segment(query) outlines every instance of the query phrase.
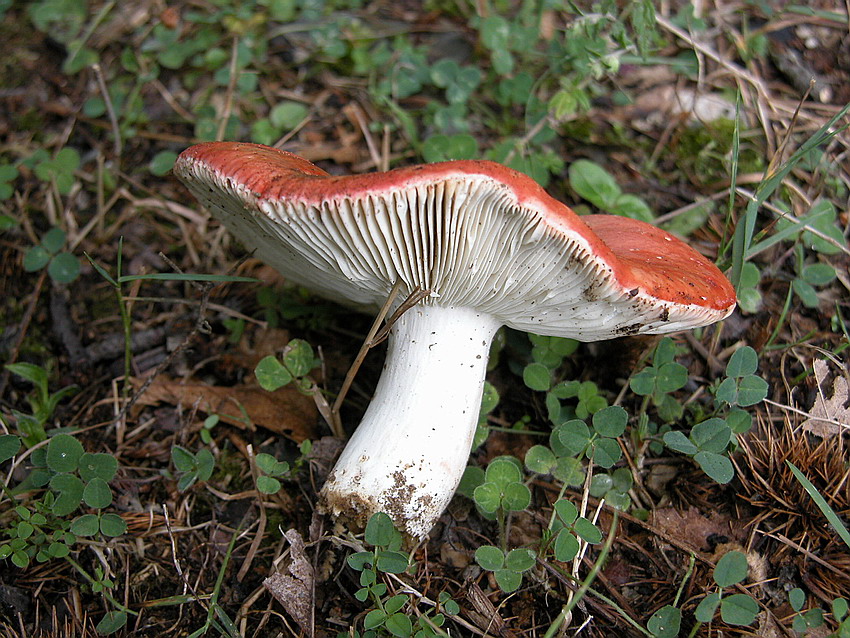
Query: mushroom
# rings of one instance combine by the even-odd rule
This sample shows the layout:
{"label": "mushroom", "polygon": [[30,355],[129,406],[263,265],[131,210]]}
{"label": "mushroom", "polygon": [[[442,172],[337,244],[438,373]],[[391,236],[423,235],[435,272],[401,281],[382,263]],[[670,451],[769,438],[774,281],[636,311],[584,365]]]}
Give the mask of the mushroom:
{"label": "mushroom", "polygon": [[320,492],[322,508],[359,527],[376,511],[384,511],[411,537],[423,537],[432,527],[452,497],[464,471],[476,427],[491,341],[499,326],[591,342],[626,335],[668,333],[710,324],[728,316],[737,301],[731,284],[713,263],[667,232],[637,220],[608,215],[579,216],[549,195],[529,177],[489,161],[453,161],[361,175],[331,176],[297,155],[259,145],[215,141],[194,146],[181,153],[173,170],[203,204],[250,250],[293,282],[309,287],[319,295],[361,308],[380,307],[397,281],[401,285],[400,299],[420,288],[430,294],[398,318],[391,328],[385,365],[370,405]]}

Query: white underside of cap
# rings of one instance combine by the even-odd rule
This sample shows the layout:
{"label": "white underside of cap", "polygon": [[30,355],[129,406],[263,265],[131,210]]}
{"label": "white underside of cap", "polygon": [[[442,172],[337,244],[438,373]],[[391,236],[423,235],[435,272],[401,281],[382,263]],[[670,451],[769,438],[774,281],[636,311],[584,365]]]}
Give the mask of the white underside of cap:
{"label": "white underside of cap", "polygon": [[216,191],[190,184],[197,195],[244,245],[256,248],[255,255],[295,282],[308,286],[323,296],[357,306],[380,306],[397,279],[403,281],[402,295],[418,287],[434,293],[425,303],[474,308],[520,330],[592,341],[630,334],[673,332],[716,321],[728,313],[698,306],[661,302],[638,291],[625,291],[613,278],[609,267],[594,256],[584,238],[545,222],[539,210],[517,206],[506,187],[485,176],[415,186],[378,196],[328,201],[320,207],[290,202],[259,200],[243,186],[214,176],[220,183]]}

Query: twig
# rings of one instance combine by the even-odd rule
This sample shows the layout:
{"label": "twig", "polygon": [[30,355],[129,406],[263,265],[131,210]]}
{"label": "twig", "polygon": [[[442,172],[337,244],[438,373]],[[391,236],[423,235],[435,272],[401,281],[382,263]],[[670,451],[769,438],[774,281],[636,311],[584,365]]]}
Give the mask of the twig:
{"label": "twig", "polygon": [[[251,543],[236,577],[238,582],[242,581],[250,568],[265,534],[266,523],[267,519],[262,493],[258,492],[258,497],[260,512],[257,531]],[[256,458],[254,452],[253,447],[250,443],[247,447],[247,452],[251,474],[255,484],[259,476],[259,472],[256,463]]]}
{"label": "twig", "polygon": [[102,69],[99,63],[94,63],[92,68],[96,76],[99,89],[102,95],[113,132],[113,137],[114,153],[116,158],[116,162],[120,164],[120,160],[122,152],[122,142],[120,129],[116,114],[108,89]]}
{"label": "twig", "polygon": [[354,361],[349,369],[331,410],[334,420],[341,430],[341,426],[339,423],[339,411],[342,404],[354,378],[368,351],[372,346],[372,340],[379,329],[382,321],[389,311],[392,303],[397,295],[402,283],[400,278],[395,283],[391,289],[384,304],[378,313]]}
{"label": "twig", "polygon": [[356,103],[352,103],[348,108],[360,128],[367,145],[371,158],[375,166],[380,169],[383,164],[381,155],[378,150],[361,108]]}
{"label": "twig", "polygon": [[228,83],[225,96],[225,103],[219,123],[216,135],[216,140],[221,141],[224,137],[226,131],[226,127],[232,110],[233,98],[237,78],[238,38],[233,37]]}
{"label": "twig", "polygon": [[[333,420],[332,427],[335,429],[335,435],[340,437],[344,434],[339,418],[339,411],[343,401],[369,349],[373,348],[387,338],[392,327],[401,316],[420,301],[431,294],[431,290],[421,290],[417,286],[393,313],[382,327],[379,327],[397,294],[402,281],[398,279],[391,290],[386,301],[379,312],[371,328],[347,374],[336,400],[331,410],[331,415]],[[336,432],[338,427],[339,433]]]}
{"label": "twig", "polygon": [[384,326],[376,333],[371,343],[371,347],[378,345],[387,338],[392,327],[404,313],[431,294],[431,290],[423,290],[416,288],[393,313],[386,322]]}

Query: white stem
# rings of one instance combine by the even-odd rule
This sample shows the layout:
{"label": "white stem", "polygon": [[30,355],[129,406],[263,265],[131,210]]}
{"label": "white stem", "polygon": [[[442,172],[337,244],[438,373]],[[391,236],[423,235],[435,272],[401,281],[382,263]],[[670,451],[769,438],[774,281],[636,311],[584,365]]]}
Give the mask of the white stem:
{"label": "white stem", "polygon": [[322,491],[324,507],[337,515],[361,525],[375,512],[386,511],[398,526],[414,537],[422,537],[430,530],[450,500],[464,472],[477,424],[490,343],[500,324],[494,317],[470,309],[420,305],[405,312],[392,328],[384,369],[370,406],[328,478]]}

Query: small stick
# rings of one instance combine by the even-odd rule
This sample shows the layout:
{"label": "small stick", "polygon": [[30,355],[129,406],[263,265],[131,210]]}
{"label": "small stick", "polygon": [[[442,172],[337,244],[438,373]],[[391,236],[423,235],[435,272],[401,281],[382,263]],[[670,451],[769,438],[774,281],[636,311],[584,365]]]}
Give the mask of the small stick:
{"label": "small stick", "polygon": [[[267,519],[265,504],[263,500],[263,494],[257,490],[257,499],[259,503],[260,514],[258,524],[258,528],[246,554],[244,561],[237,573],[237,581],[241,583],[250,568],[265,534],[266,523]],[[247,454],[251,473],[255,486],[259,474],[259,470],[256,464],[256,457],[254,453],[253,447],[250,443],[247,447]]]}
{"label": "small stick", "polygon": [[216,135],[216,140],[219,141],[223,140],[230,115],[232,111],[233,99],[237,78],[237,66],[238,46],[239,40],[234,36],[232,43],[231,57],[229,71],[229,78],[225,96],[225,102]]}
{"label": "small stick", "polygon": [[422,290],[417,288],[413,291],[388,319],[385,324],[375,335],[371,341],[370,348],[379,344],[387,338],[390,330],[396,321],[408,310],[417,304],[417,303],[431,294],[431,290]]}
{"label": "small stick", "polygon": [[402,283],[400,279],[395,282],[385,302],[375,319],[354,361],[349,369],[331,410],[331,414],[333,418],[333,429],[337,432],[343,432],[339,418],[339,410],[362,363],[369,349],[380,343],[387,337],[392,326],[400,316],[424,298],[431,294],[431,290],[422,290],[417,287],[411,293],[393,313],[382,328],[381,325],[398,293]]}
{"label": "small stick", "polygon": [[341,387],[338,395],[332,407],[331,412],[336,425],[334,428],[341,432],[342,430],[339,420],[339,410],[358,370],[364,359],[367,352],[372,346],[372,340],[380,327],[381,323],[388,313],[392,303],[397,295],[402,282],[399,278],[394,284],[389,293],[387,299],[376,317],[356,357],[348,371]]}
{"label": "small stick", "polygon": [[98,85],[104,101],[110,123],[113,131],[114,142],[114,150],[116,162],[120,163],[122,151],[122,142],[120,129],[116,114],[107,86],[102,69],[99,63],[94,63],[92,67],[96,77]]}

